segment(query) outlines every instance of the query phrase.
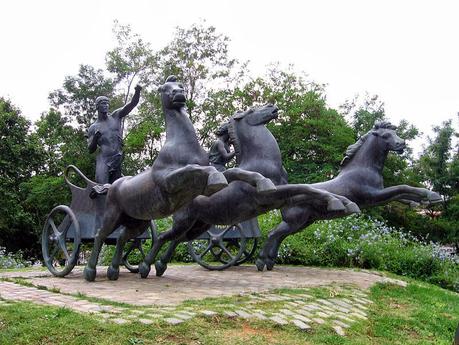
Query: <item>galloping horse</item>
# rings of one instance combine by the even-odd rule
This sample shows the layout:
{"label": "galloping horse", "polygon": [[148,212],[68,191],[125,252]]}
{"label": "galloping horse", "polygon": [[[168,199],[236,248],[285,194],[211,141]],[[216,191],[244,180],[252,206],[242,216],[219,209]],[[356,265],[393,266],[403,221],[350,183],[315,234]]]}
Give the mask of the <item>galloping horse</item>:
{"label": "galloping horse", "polygon": [[268,105],[250,110],[235,114],[230,121],[229,132],[235,146],[239,168],[259,173],[273,181],[277,189],[268,193],[260,193],[251,185],[241,181],[233,181],[224,189],[208,197],[200,196],[174,214],[172,229],[160,234],[152,249],[138,268],[143,278],[148,277],[150,267],[162,245],[167,241],[172,241],[166,253],[156,263],[156,274],[159,276],[163,274],[172,255],[179,242],[191,240],[208,230],[212,224],[223,224],[230,225],[244,221],[273,209],[277,209],[289,205],[299,205],[312,208],[319,212],[337,213],[343,215],[359,211],[358,207],[347,199],[325,191],[321,191],[308,185],[280,185],[286,183],[286,173],[282,166],[281,155],[276,141],[265,125],[271,120],[277,118],[278,110],[275,106]]}
{"label": "galloping horse", "polygon": [[[341,169],[337,177],[329,181],[312,184],[313,187],[341,195],[356,203],[359,207],[364,208],[387,203],[391,201],[397,201],[407,204],[424,202],[433,203],[442,201],[440,195],[425,188],[417,188],[406,185],[401,185],[384,188],[382,172],[387,155],[391,150],[401,154],[405,147],[405,141],[398,137],[395,131],[396,127],[388,122],[375,123],[373,129],[360,138],[355,144],[349,146],[341,163]],[[268,271],[273,268],[281,242],[289,235],[300,231],[319,219],[323,219],[320,214],[316,214],[313,209],[299,206],[286,208],[282,210],[283,221],[273,230],[268,235],[268,239],[261,251],[256,264],[261,271],[266,264]]]}

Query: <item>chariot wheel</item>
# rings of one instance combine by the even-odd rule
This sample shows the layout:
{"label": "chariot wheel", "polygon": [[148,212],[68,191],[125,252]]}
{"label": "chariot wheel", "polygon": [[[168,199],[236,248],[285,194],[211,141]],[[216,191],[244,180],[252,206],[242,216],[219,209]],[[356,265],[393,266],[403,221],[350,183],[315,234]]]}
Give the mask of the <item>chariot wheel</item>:
{"label": "chariot wheel", "polygon": [[[126,244],[122,259],[123,265],[132,273],[138,273],[139,271],[138,265],[144,260],[145,256],[145,252],[143,248],[143,244],[146,240],[137,239],[133,239]],[[152,220],[148,229],[151,237],[151,245],[149,249],[151,248],[157,239],[158,234],[156,224]]]}
{"label": "chariot wheel", "polygon": [[[234,265],[235,266],[241,265],[251,259],[255,253],[258,245],[258,238],[251,237],[246,239],[245,246],[242,246],[240,240],[235,238],[227,240],[227,246],[232,246],[238,249],[240,248],[244,249],[241,256],[240,259],[235,262]],[[218,248],[217,250],[212,250],[212,253],[217,260],[223,263],[227,263],[225,256],[222,256],[222,250]]]}
{"label": "chariot wheel", "polygon": [[[50,212],[45,223],[42,234],[42,252],[45,265],[54,276],[63,277],[67,275],[73,269],[77,262],[81,243],[79,223],[73,211],[67,206],[63,205],[59,205]],[[69,231],[72,227],[73,237],[69,237]]]}
{"label": "chariot wheel", "polygon": [[[223,270],[236,264],[241,258],[244,252],[246,242],[246,238],[240,225],[234,225],[221,229],[215,228],[206,232],[209,238],[197,239],[188,242],[188,249],[189,253],[196,262],[207,269],[212,270]],[[231,230],[236,231],[234,233],[237,237],[236,241],[239,243],[239,246],[232,245],[233,239],[231,238],[225,238],[226,233]]]}

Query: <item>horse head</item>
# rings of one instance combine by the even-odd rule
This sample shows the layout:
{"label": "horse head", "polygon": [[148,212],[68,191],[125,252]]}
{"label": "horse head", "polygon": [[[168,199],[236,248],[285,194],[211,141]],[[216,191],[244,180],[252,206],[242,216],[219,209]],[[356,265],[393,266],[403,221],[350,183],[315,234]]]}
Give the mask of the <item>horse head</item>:
{"label": "horse head", "polygon": [[184,91],[184,88],[182,84],[177,82],[177,78],[174,76],[169,76],[164,84],[157,89],[161,94],[161,98],[164,109],[170,109],[179,110],[185,106],[186,99]]}
{"label": "horse head", "polygon": [[[357,142],[349,146],[341,163],[341,168],[344,168],[354,157],[359,156],[357,160],[358,162],[367,161],[371,161],[375,160],[380,162],[381,169],[388,152],[393,151],[402,154],[406,146],[405,141],[397,135],[395,131],[397,127],[388,122],[384,121],[385,122],[376,122],[373,128],[359,139]],[[366,150],[361,148],[366,147]]]}
{"label": "horse head", "polygon": [[277,142],[269,130],[264,126],[269,122],[278,117],[278,108],[272,104],[268,104],[260,107],[254,107],[244,112],[237,112],[230,120],[230,124],[228,129],[230,138],[236,153],[236,161],[239,166],[243,156],[249,160],[256,156],[265,157],[267,161],[271,158],[277,162],[281,160],[280,153]]}
{"label": "horse head", "polygon": [[232,118],[238,121],[243,119],[248,125],[253,126],[264,125],[274,119],[277,119],[278,115],[278,108],[271,104],[267,104],[267,105],[259,107],[250,108],[250,109],[244,112],[237,112]]}
{"label": "horse head", "polygon": [[381,141],[381,145],[388,151],[393,151],[402,154],[406,146],[405,140],[404,140],[397,135],[395,131],[396,131],[397,127],[393,125],[389,122],[376,122],[371,132],[370,130],[371,134]]}

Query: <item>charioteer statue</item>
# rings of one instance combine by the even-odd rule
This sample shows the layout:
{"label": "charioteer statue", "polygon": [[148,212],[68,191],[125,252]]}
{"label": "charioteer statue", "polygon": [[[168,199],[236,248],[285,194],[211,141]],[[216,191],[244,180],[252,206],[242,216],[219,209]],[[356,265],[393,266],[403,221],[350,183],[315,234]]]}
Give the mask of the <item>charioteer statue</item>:
{"label": "charioteer statue", "polygon": [[235,156],[235,152],[230,150],[230,139],[228,131],[229,123],[224,123],[215,133],[217,138],[212,145],[209,151],[209,161],[211,165],[215,167],[219,171],[225,171],[225,165]]}
{"label": "charioteer statue", "polygon": [[96,98],[96,109],[98,113],[98,117],[95,123],[91,125],[87,133],[88,147],[90,153],[94,153],[99,146],[99,150],[96,160],[96,175],[95,179],[97,183],[102,184],[112,183],[116,180],[121,177],[121,165],[123,156],[122,151],[123,142],[122,141],[122,119],[130,113],[139,102],[141,86],[137,84],[134,95],[129,103],[109,114],[109,99],[103,95]]}

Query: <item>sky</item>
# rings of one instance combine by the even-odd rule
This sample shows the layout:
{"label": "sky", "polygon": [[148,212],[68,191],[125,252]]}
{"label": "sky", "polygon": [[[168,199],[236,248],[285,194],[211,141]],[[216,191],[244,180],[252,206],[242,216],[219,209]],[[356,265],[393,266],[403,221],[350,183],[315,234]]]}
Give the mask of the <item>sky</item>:
{"label": "sky", "polygon": [[294,64],[296,70],[306,72],[311,80],[326,84],[327,103],[334,108],[358,94],[377,94],[384,103],[388,118],[395,123],[405,119],[417,126],[426,135],[414,143],[415,151],[420,151],[427,135],[431,135],[431,128],[450,118],[458,128],[459,96],[459,1],[369,1],[250,0],[214,0],[136,1],[100,0],[58,1],[51,0],[31,1],[16,0],[0,2],[0,40],[2,48],[0,54],[0,97],[9,98],[32,122],[49,108],[48,97],[49,92],[61,87],[65,76],[76,75],[80,64],[89,64],[103,69],[106,52],[115,46],[112,30],[115,18],[122,24],[128,24],[157,50],[170,41],[177,26],[186,27],[203,20],[231,39],[229,55],[243,61],[249,59],[252,76],[262,75],[268,64],[279,61],[283,66]]}

